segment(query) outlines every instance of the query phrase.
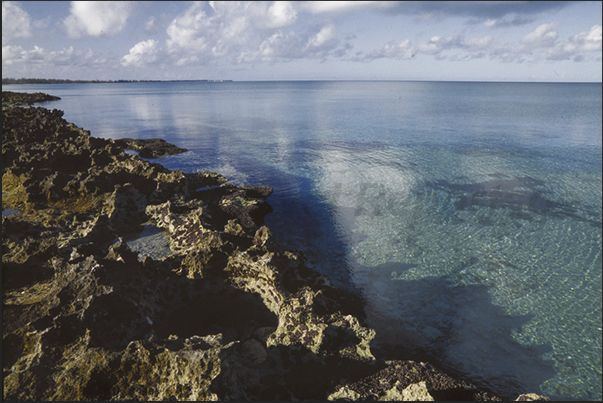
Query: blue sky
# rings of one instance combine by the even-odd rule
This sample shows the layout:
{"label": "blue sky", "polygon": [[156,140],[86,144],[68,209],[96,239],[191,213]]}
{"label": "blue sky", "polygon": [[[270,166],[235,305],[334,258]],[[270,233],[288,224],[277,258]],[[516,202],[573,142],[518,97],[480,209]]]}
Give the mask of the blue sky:
{"label": "blue sky", "polygon": [[173,2],[151,1],[122,2],[2,1],[2,77],[25,77],[81,79],[160,79],[303,80],[434,80],[602,82],[602,2],[419,1],[239,2]]}

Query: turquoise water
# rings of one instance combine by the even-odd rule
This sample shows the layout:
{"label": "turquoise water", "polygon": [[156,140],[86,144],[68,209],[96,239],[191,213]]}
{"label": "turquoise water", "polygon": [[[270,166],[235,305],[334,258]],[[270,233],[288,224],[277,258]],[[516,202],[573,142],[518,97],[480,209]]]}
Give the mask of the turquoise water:
{"label": "turquoise water", "polygon": [[555,399],[601,400],[602,340],[602,251],[601,223],[602,177],[602,101],[600,84],[401,82],[264,82],[200,83],[158,83],[2,86],[6,90],[49,93],[63,98],[44,106],[65,110],[65,118],[101,137],[161,137],[190,151],[156,160],[169,168],[190,172],[209,169],[222,173],[236,184],[271,185],[275,190],[269,201],[274,210],[265,221],[284,245],[304,252],[310,264],[328,276],[333,284],[358,288],[366,301],[369,323],[378,331],[373,349],[392,358],[429,359],[449,371],[506,397],[523,392],[543,393]]}

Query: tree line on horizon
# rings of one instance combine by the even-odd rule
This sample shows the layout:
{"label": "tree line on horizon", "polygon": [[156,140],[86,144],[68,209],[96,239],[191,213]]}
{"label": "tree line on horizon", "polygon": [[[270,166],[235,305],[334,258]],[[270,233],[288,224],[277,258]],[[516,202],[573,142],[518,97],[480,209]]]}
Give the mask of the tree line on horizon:
{"label": "tree line on horizon", "polygon": [[17,84],[62,84],[85,83],[123,83],[146,82],[159,82],[168,81],[170,82],[187,81],[222,82],[231,81],[233,80],[210,80],[206,79],[198,80],[81,80],[59,79],[31,78],[2,78],[2,85]]}

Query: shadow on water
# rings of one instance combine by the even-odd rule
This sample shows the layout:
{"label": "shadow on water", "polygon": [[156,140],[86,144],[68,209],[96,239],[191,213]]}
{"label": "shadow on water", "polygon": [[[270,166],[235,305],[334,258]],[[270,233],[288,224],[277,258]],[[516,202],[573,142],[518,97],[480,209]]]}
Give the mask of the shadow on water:
{"label": "shadow on water", "polygon": [[418,361],[427,360],[456,376],[464,378],[478,386],[492,391],[503,398],[515,398],[518,394],[530,392],[540,393],[539,385],[556,374],[551,363],[541,358],[545,353],[552,350],[552,346],[522,346],[511,336],[530,320],[531,316],[511,316],[494,304],[486,286],[478,285],[461,286],[452,284],[448,276],[426,278],[410,281],[400,281],[392,280],[391,272],[409,270],[413,265],[392,262],[380,266],[365,268],[366,272],[375,273],[366,279],[367,284],[358,284],[364,291],[369,324],[377,331],[372,346],[373,351],[378,357],[390,359],[410,359]]}
{"label": "shadow on water", "polygon": [[[393,262],[375,267],[358,267],[349,260],[351,243],[342,232],[333,208],[315,194],[315,181],[303,174],[297,175],[256,160],[240,156],[236,159],[228,159],[235,170],[248,173],[247,182],[271,186],[275,190],[268,200],[274,211],[265,218],[265,224],[270,228],[278,242],[287,248],[302,251],[311,265],[327,276],[334,285],[358,290],[364,297],[369,324],[377,332],[372,347],[374,354],[384,359],[410,359],[418,361],[430,361],[455,376],[463,378],[504,398],[513,398],[521,393],[532,392],[539,393],[541,384],[555,375],[552,364],[541,357],[550,350],[551,346],[522,346],[511,336],[530,320],[530,316],[510,316],[493,303],[487,287],[479,285],[460,286],[455,284],[447,277],[431,277],[413,281],[397,281],[392,276],[393,272],[399,273],[416,268],[412,264]],[[455,185],[444,181],[430,184],[432,187],[444,190],[460,200],[458,208],[468,208],[474,205],[487,205],[491,207],[513,207],[531,214],[573,213],[562,205],[549,204],[548,199],[536,199],[534,209],[529,209],[531,196],[541,184],[523,181],[507,183],[503,180],[498,183]],[[463,197],[468,198],[467,204],[463,207]]]}
{"label": "shadow on water", "polygon": [[306,178],[287,175],[284,181],[297,184],[300,198],[294,192],[279,196],[278,183],[269,201],[275,212],[267,217],[266,223],[285,246],[301,248],[311,261],[316,261],[316,268],[337,285],[356,289],[363,295],[369,323],[377,332],[372,346],[375,354],[384,359],[399,359],[426,360],[439,366],[451,374],[465,379],[504,398],[515,398],[519,394],[528,392],[541,393],[539,386],[555,375],[552,362],[543,360],[543,354],[552,350],[551,346],[522,346],[511,336],[530,320],[531,316],[510,316],[501,307],[494,305],[488,287],[479,285],[457,286],[447,277],[431,277],[415,281],[397,281],[393,277],[417,266],[410,263],[392,262],[374,267],[358,267],[349,261],[350,244],[340,233],[333,211],[310,192],[311,181]]}
{"label": "shadow on water", "polygon": [[[311,191],[312,181],[307,178],[287,175],[285,179],[279,177],[277,183],[273,184],[275,190],[268,200],[275,212],[265,217],[265,223],[272,231],[278,241],[288,248],[301,249],[309,264],[328,277],[334,285],[348,288],[352,287],[349,269],[346,264],[346,257],[349,251],[349,245],[338,231],[335,224],[336,220],[330,208]],[[294,192],[279,193],[279,186],[290,186],[293,182],[296,188]]]}

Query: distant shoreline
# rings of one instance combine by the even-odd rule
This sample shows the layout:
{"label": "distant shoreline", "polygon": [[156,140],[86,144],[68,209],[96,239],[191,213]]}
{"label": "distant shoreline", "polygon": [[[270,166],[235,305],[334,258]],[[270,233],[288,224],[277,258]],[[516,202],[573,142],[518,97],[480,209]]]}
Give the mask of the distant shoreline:
{"label": "distant shoreline", "polygon": [[[196,79],[174,80],[80,80],[58,79],[24,78],[14,79],[16,78],[2,78],[2,85],[42,84],[70,84],[135,83],[175,83],[198,82],[215,83],[230,82],[236,81],[230,79]],[[461,83],[508,84],[562,84],[601,85],[603,82],[543,81],[484,81],[456,80],[450,81],[428,80],[415,80],[411,79],[405,80],[381,80],[359,79],[344,79],[340,80],[334,79],[285,79],[281,80],[236,80],[238,82],[328,82],[332,81],[373,82],[421,82],[430,83],[434,82],[443,83]]]}
{"label": "distant shoreline", "polygon": [[212,79],[190,80],[80,80],[58,79],[21,78],[17,79],[13,78],[2,78],[2,85],[21,84],[78,84],[101,83],[130,83],[153,82],[232,82],[233,80]]}

